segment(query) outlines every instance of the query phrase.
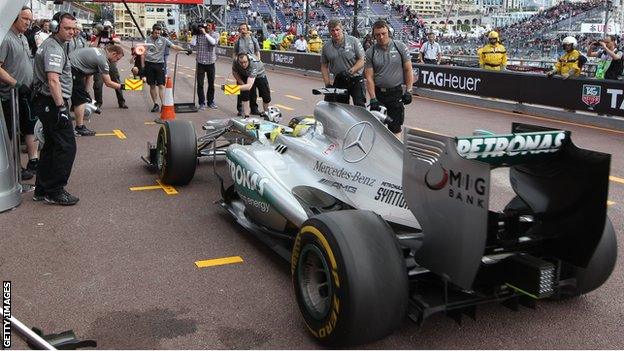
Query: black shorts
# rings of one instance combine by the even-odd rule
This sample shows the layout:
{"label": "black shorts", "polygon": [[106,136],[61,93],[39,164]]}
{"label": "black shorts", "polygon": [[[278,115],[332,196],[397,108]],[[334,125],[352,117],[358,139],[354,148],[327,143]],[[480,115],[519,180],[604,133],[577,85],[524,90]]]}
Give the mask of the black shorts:
{"label": "black shorts", "polygon": [[[32,135],[34,132],[34,127],[37,120],[35,116],[34,118],[31,113],[30,101],[30,97],[20,96],[19,99],[19,113],[20,133],[23,135]],[[12,106],[10,98],[4,98],[4,97],[0,100],[2,101],[1,105],[4,113],[4,117],[9,132],[9,136],[11,136],[13,123],[12,122]]]}
{"label": "black shorts", "polygon": [[[251,90],[258,89],[258,94],[262,99],[265,104],[271,103],[271,97],[269,84],[267,79],[265,75],[264,77],[256,77],[253,85]],[[243,102],[250,101],[250,91],[241,91],[241,99]]]}
{"label": "black shorts", "polygon": [[149,86],[156,85],[165,85],[165,76],[164,63],[155,63],[146,61],[144,69],[144,76],[146,77],[147,83]]}
{"label": "black shorts", "polygon": [[82,72],[72,68],[73,87],[72,88],[71,102],[72,106],[76,107],[92,101],[90,96],[87,91],[85,83],[85,76]]}

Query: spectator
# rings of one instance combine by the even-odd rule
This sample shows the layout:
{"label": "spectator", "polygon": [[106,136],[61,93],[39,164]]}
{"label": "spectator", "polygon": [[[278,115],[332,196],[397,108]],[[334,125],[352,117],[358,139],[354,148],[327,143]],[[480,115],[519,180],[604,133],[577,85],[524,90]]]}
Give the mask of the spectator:
{"label": "spectator", "polygon": [[[197,90],[200,110],[204,110],[207,106],[213,109],[218,109],[214,101],[214,92],[215,76],[216,72],[215,68],[216,56],[215,48],[219,38],[217,33],[215,32],[213,23],[206,23],[205,25],[198,28],[199,34],[194,36],[191,43],[196,49],[196,68]],[[207,93],[204,89],[204,76],[206,76],[208,82]]]}
{"label": "spectator", "polygon": [[587,52],[587,56],[592,57],[599,57],[600,59],[596,73],[596,78],[600,79],[617,80],[622,73],[623,68],[622,53],[617,47],[617,36],[613,35],[608,35],[602,40],[593,42],[588,47]]}
{"label": "spectator", "polygon": [[41,23],[41,28],[35,35],[35,44],[37,48],[40,47],[44,40],[45,41],[50,35],[50,20],[46,19],[43,19]]}
{"label": "spectator", "polygon": [[164,54],[165,47],[170,47],[177,51],[186,51],[189,56],[193,51],[190,49],[186,49],[174,44],[169,40],[160,36],[162,29],[161,24],[153,24],[151,35],[146,39],[147,47],[146,53],[142,56],[145,75],[147,82],[150,87],[150,95],[154,105],[150,112],[160,112],[160,106],[157,102],[159,97],[161,106],[164,98],[165,80],[164,65],[165,67]]}
{"label": "spectator", "polygon": [[57,13],[53,18],[57,24],[53,29],[51,39],[43,42],[37,52],[34,63],[34,84],[35,96],[33,100],[33,114],[42,122],[45,141],[44,146],[41,152],[37,172],[33,201],[45,201],[49,203],[63,205],[74,205],[80,200],[63,189],[67,184],[76,154],[76,145],[75,138],[67,107],[67,99],[71,97],[72,87],[71,65],[66,53],[68,42],[72,39],[76,24],[75,18],[70,13]]}
{"label": "spectator", "polygon": [[294,46],[297,52],[303,52],[303,53],[307,52],[307,42],[304,37],[304,35],[300,34],[297,40],[295,41]]}
{"label": "spectator", "polygon": [[441,59],[441,49],[439,44],[435,40],[435,33],[428,33],[427,37],[428,41],[421,46],[419,63],[435,64],[439,64]]}
{"label": "spectator", "polygon": [[0,98],[5,120],[11,137],[13,127],[12,122],[13,118],[12,114],[11,89],[16,88],[19,107],[19,120],[21,133],[25,135],[25,139],[29,160],[26,168],[21,170],[23,180],[31,179],[36,171],[38,162],[38,143],[34,136],[35,119],[31,118],[31,108],[30,104],[31,96],[31,89],[33,78],[33,72],[31,64],[30,49],[24,34],[32,20],[32,10],[27,7],[23,7],[8,31],[0,46]]}
{"label": "spectator", "polygon": [[88,46],[89,46],[87,42],[81,34],[82,34],[82,26],[83,25],[78,22],[76,24],[76,30],[74,33],[73,37],[69,43],[69,54],[78,49],[84,48]]}

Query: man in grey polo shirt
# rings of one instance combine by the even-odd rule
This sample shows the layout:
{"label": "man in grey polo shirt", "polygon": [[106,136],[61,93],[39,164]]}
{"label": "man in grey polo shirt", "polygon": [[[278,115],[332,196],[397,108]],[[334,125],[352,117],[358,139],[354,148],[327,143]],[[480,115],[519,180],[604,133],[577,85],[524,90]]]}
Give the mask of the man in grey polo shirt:
{"label": "man in grey polo shirt", "polygon": [[[260,51],[260,46],[256,38],[252,36],[249,25],[246,23],[239,23],[239,38],[235,43],[233,57],[236,61],[238,54],[244,53],[253,55],[254,56],[253,60],[261,60]],[[254,87],[250,92],[250,100],[251,114],[256,116],[260,114],[256,100],[257,96],[256,88]],[[241,99],[241,94],[237,98],[237,109],[239,117],[243,115],[243,102]]]}
{"label": "man in grey polo shirt", "polygon": [[189,56],[193,51],[190,49],[185,49],[180,46],[174,44],[168,39],[161,37],[162,27],[159,23],[152,26],[152,33],[145,41],[147,45],[145,55],[142,56],[144,71],[148,85],[150,86],[150,94],[154,104],[150,112],[160,112],[160,107],[157,102],[159,97],[161,106],[164,98],[165,78],[165,67],[166,63],[164,59],[165,52],[165,48],[169,47],[177,51],[186,51]]}
{"label": "man in grey polo shirt", "polygon": [[[326,87],[342,88],[348,90],[348,95],[334,97],[326,96],[326,101],[334,101],[349,104],[349,95],[353,100],[353,104],[359,106],[365,106],[366,102],[364,88],[364,81],[362,75],[362,71],[365,61],[365,55],[364,50],[359,40],[351,35],[344,35],[342,25],[339,20],[330,20],[328,26],[331,36],[331,40],[325,43],[322,49],[321,56],[321,70],[324,82]],[[334,76],[334,80],[333,84],[330,83],[330,71]]]}
{"label": "man in grey polo shirt", "polygon": [[75,138],[68,112],[67,103],[72,91],[72,82],[71,65],[67,55],[68,43],[73,36],[76,24],[75,18],[70,13],[56,13],[52,19],[59,24],[54,28],[50,37],[41,44],[36,53],[34,64],[34,87],[35,95],[32,106],[32,113],[42,122],[45,141],[44,146],[41,151],[33,200],[68,206],[75,204],[80,200],[63,189],[67,184],[76,154],[76,145]]}
{"label": "man in grey polo shirt", "polygon": [[[392,119],[388,124],[389,130],[398,135],[404,120],[404,104],[409,104],[412,100],[411,92],[413,81],[411,58],[406,46],[402,42],[391,40],[390,35],[390,30],[388,25],[385,21],[381,20],[374,23],[373,28],[373,34],[377,42],[366,51],[366,63],[364,73],[367,84],[366,88],[369,94],[371,110],[380,110],[380,105],[387,107],[387,115]],[[402,86],[405,85],[405,92]]]}
{"label": "man in grey polo shirt", "polygon": [[72,105],[75,113],[75,134],[81,136],[92,136],[96,134],[84,125],[84,118],[85,104],[92,101],[86,89],[86,82],[88,77],[96,73],[100,74],[105,85],[116,90],[123,90],[123,84],[114,82],[111,78],[108,65],[117,62],[124,56],[122,47],[118,45],[110,45],[105,48],[89,47],[76,50],[69,55],[70,61],[72,66],[73,86],[71,98]]}
{"label": "man in grey polo shirt", "polygon": [[16,88],[18,93],[20,131],[25,137],[29,160],[26,169],[22,169],[22,180],[31,179],[36,171],[38,160],[38,143],[33,134],[36,119],[31,118],[30,108],[31,92],[31,87],[33,79],[33,71],[30,57],[31,53],[24,33],[28,28],[32,20],[32,13],[29,7],[23,7],[8,31],[0,47],[0,97],[5,121],[10,132],[13,127],[12,122],[13,118],[11,105],[11,88]]}

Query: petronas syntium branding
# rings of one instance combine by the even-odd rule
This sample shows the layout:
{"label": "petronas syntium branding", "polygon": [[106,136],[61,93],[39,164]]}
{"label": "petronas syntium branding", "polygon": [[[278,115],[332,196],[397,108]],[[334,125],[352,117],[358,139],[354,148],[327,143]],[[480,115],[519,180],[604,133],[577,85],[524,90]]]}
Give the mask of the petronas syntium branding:
{"label": "petronas syntium branding", "polygon": [[461,137],[456,137],[457,151],[459,155],[467,159],[474,159],[493,164],[514,164],[526,161],[526,158],[536,155],[553,153],[559,150],[567,137],[567,133],[563,131],[548,131],[544,132],[517,133],[513,134]]}

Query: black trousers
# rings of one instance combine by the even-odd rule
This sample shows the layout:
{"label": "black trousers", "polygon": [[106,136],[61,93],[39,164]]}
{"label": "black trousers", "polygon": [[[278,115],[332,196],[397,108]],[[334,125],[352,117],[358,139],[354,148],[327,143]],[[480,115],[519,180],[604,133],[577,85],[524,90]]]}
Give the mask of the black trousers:
{"label": "black trousers", "polygon": [[396,88],[389,91],[382,91],[378,88],[375,89],[375,94],[377,99],[381,104],[387,108],[387,115],[394,120],[390,123],[388,123],[388,129],[394,133],[398,133],[401,132],[402,127],[404,120],[404,106],[401,100],[403,92],[400,86]]}
{"label": "black trousers", "polygon": [[53,99],[47,96],[40,95],[34,99],[33,110],[33,115],[38,117],[42,123],[45,142],[40,154],[36,182],[36,195],[43,195],[47,194],[53,196],[62,192],[67,184],[71,173],[76,153],[76,143],[72,123],[69,121],[59,125],[58,120],[58,109]]}
{"label": "black trousers", "polygon": [[337,88],[348,89],[348,95],[334,96],[326,96],[325,101],[336,102],[348,104],[350,96],[354,105],[364,107],[366,103],[364,78],[362,76],[350,77],[342,75],[337,75],[334,80],[333,87]]}
{"label": "black trousers", "polygon": [[[215,91],[214,87],[215,81],[215,64],[205,64],[197,63],[196,66],[197,92],[198,97],[198,101],[200,105],[207,103],[209,105],[214,103],[214,99]],[[208,84],[207,91],[204,90],[204,76],[208,77],[207,78]]]}
{"label": "black trousers", "polygon": [[[103,102],[103,81],[102,77],[100,73],[96,73],[94,76],[94,81],[93,86],[95,102],[101,105]],[[120,84],[120,75],[116,63],[109,63],[109,73],[112,81]],[[115,90],[116,95],[118,104],[120,106],[125,103],[125,99],[121,90]]]}
{"label": "black trousers", "polygon": [[[249,92],[250,96],[250,108],[251,112],[258,111],[257,96],[257,90],[255,86],[256,85],[254,85]],[[243,101],[242,99],[242,95],[238,95],[237,98],[237,111],[241,113],[243,112],[243,108],[242,105]]]}

